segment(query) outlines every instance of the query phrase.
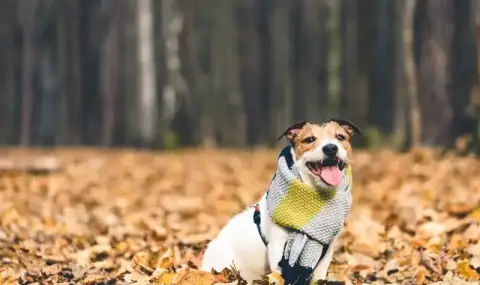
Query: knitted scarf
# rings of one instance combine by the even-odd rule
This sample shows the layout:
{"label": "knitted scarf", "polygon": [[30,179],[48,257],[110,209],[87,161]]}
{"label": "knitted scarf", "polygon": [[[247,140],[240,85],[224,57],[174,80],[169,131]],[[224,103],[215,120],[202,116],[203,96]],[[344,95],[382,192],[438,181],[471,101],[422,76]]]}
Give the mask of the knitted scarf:
{"label": "knitted scarf", "polygon": [[267,210],[270,216],[275,223],[289,230],[289,235],[284,250],[282,259],[279,264],[286,284],[305,284],[310,280],[313,270],[326,253],[329,244],[335,235],[337,235],[344,225],[344,221],[349,212],[351,204],[351,194],[350,190],[352,181],[350,164],[343,171],[342,181],[335,190],[318,190],[303,182],[295,165],[290,146],[286,146],[281,152],[278,158],[276,171],[267,193]]}

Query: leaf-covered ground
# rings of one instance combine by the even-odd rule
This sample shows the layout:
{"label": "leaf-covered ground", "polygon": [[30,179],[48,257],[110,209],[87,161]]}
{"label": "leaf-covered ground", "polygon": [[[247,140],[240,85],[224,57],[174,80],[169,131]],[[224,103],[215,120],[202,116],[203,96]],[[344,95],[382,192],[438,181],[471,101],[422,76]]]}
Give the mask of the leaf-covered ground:
{"label": "leaf-covered ground", "polygon": [[[271,179],[277,154],[273,151],[236,152],[222,151],[188,151],[177,153],[157,153],[132,151],[80,150],[71,149],[54,151],[2,150],[0,162],[0,284],[122,284],[149,284],[207,284],[236,282],[238,272],[227,270],[218,274],[204,273],[194,268],[199,265],[206,242],[213,237],[232,215],[259,198]],[[354,168],[354,204],[335,255],[328,279],[352,284],[478,284],[480,267],[480,160],[472,157],[437,156],[433,151],[419,150],[408,154],[398,154],[388,151],[356,152]]]}

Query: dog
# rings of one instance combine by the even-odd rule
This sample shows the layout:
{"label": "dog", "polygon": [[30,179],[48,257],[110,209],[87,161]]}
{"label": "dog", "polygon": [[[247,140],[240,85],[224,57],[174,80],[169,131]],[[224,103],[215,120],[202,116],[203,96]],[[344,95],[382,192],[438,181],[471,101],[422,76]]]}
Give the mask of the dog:
{"label": "dog", "polygon": [[[270,284],[284,284],[284,273],[279,265],[284,254],[285,246],[290,230],[275,223],[267,210],[267,190],[255,206],[251,206],[233,217],[212,241],[207,245],[200,268],[205,271],[214,270],[218,272],[233,265],[239,271],[241,276],[250,284],[267,276]],[[319,192],[337,190],[338,186],[338,175],[345,175],[344,167],[352,162],[352,149],[350,141],[354,134],[361,135],[361,130],[349,120],[331,119],[324,124],[314,124],[303,121],[290,126],[279,138],[286,137],[290,145],[291,156],[303,182],[309,185]],[[328,269],[332,259],[334,244],[339,234],[337,232],[331,240],[322,257],[306,281],[312,284],[318,280],[326,280]],[[335,175],[322,175],[322,169],[331,168],[335,170]],[[329,161],[329,165],[324,164]]]}

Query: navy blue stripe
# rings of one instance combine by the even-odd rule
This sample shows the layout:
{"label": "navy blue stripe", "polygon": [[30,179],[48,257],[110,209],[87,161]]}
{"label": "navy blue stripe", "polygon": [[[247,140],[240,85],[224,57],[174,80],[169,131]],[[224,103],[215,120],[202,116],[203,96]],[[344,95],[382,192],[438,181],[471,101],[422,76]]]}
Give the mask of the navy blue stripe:
{"label": "navy blue stripe", "polygon": [[287,165],[289,169],[293,169],[292,168],[294,164],[293,158],[291,152],[291,146],[285,146],[287,147],[283,148],[279,155],[279,158],[283,156],[285,158]]}
{"label": "navy blue stripe", "polygon": [[323,245],[322,249],[322,253],[320,259],[321,260],[324,258],[329,248],[329,245],[328,244],[324,245],[326,244],[321,244]]}
{"label": "navy blue stripe", "polygon": [[[314,268],[307,267],[301,266],[298,263],[291,267],[284,255],[281,260],[278,264],[282,271],[282,277],[284,278],[285,284],[305,285],[309,284],[311,278],[314,270]],[[329,245],[324,245],[323,244],[321,256],[318,262],[315,266],[316,267],[320,261],[324,258],[328,250]],[[284,247],[284,253],[285,251],[286,243]]]}
{"label": "navy blue stripe", "polygon": [[282,276],[284,279],[285,284],[308,285],[313,273],[314,268],[305,267],[298,264],[291,266],[285,256],[282,256],[282,258],[278,264],[281,269]]}
{"label": "navy blue stripe", "polygon": [[261,230],[261,221],[260,212],[257,207],[259,206],[257,205],[256,204],[253,218],[255,224],[256,224],[258,232],[262,240],[266,247],[268,244],[268,243],[266,239]]}

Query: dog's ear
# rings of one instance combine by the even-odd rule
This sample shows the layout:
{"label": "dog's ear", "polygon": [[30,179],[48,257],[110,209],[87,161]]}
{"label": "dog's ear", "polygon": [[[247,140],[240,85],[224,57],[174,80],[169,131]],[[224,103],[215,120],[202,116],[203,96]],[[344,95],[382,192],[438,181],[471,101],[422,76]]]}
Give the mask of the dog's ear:
{"label": "dog's ear", "polygon": [[349,134],[351,135],[354,133],[360,135],[362,135],[360,128],[353,123],[347,120],[337,119],[332,118],[332,119],[329,120],[329,122],[334,122],[338,124],[342,127],[346,129]]}
{"label": "dog's ear", "polygon": [[307,123],[306,121],[301,121],[294,124],[289,127],[278,137],[277,141],[281,139],[284,135],[286,137],[288,141],[292,144],[294,144],[294,140],[297,135],[300,131]]}

